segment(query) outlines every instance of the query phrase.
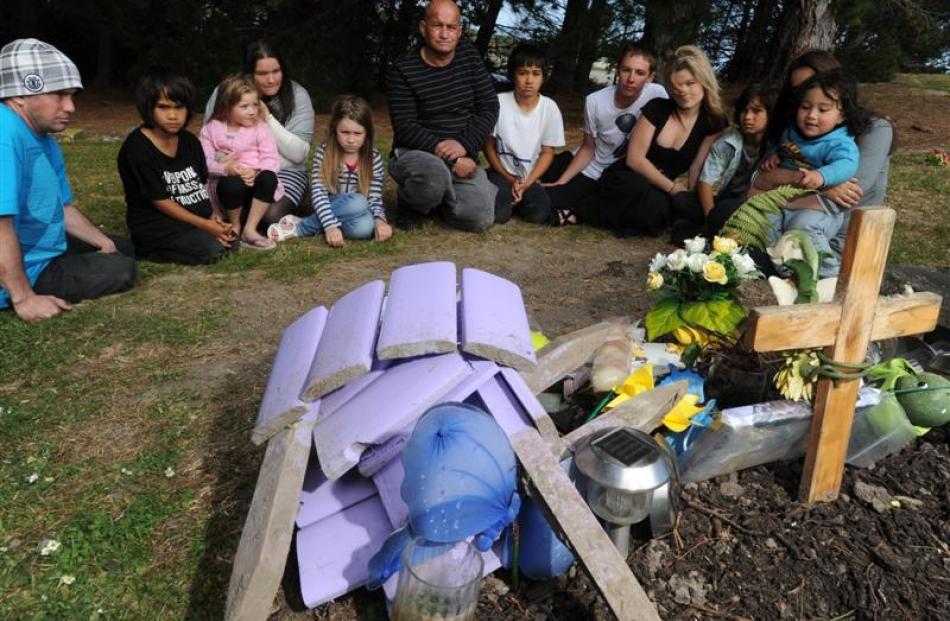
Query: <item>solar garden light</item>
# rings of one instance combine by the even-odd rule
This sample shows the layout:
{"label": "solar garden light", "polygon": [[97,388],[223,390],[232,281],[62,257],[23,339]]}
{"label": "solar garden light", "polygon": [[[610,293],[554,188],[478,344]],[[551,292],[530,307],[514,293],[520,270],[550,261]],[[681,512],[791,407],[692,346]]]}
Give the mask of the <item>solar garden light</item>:
{"label": "solar garden light", "polygon": [[611,540],[625,559],[629,550],[630,526],[650,516],[655,490],[668,484],[672,478],[670,464],[662,449],[652,437],[640,431],[625,427],[611,427],[592,434],[577,450],[574,459],[574,464],[583,477],[586,490],[586,500],[592,511],[604,522],[604,526]]}

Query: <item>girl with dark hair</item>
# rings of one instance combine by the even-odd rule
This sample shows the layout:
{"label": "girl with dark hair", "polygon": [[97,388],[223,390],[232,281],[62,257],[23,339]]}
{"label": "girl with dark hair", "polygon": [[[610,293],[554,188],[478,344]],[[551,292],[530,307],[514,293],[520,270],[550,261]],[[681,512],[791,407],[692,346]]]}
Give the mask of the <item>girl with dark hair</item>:
{"label": "girl with dark hair", "polygon": [[[279,220],[283,215],[303,209],[304,199],[308,189],[306,166],[314,131],[314,110],[308,93],[301,85],[291,79],[287,63],[277,49],[266,41],[256,40],[245,47],[243,58],[243,71],[252,78],[260,97],[260,116],[266,123],[274,137],[279,155],[279,168],[277,175],[285,191],[284,198],[271,206],[261,221],[265,226]],[[211,118],[217,95],[216,88],[205,107],[205,119]]]}
{"label": "girl with dark hair", "polygon": [[695,186],[695,192],[678,193],[673,200],[673,208],[676,216],[671,233],[672,242],[680,246],[683,241],[704,231],[706,235],[713,234],[724,224],[726,218],[744,201],[753,176],[766,149],[765,137],[771,111],[775,104],[777,91],[762,84],[754,84],[746,87],[735,102],[733,118],[735,127],[727,130],[713,143],[707,155],[699,154],[704,161]]}
{"label": "girl with dark hair", "polygon": [[[834,258],[822,266],[822,276],[832,276],[836,274],[844,246],[851,208],[862,206],[884,206],[889,172],[889,158],[894,146],[894,131],[892,126],[885,118],[869,112],[868,124],[855,135],[859,156],[858,170],[851,178],[841,183],[822,188],[819,193],[802,197],[789,202],[784,211],[787,215],[796,210],[814,210],[822,213],[841,212],[841,224],[829,243]],[[783,117],[778,116],[784,110],[794,110],[794,90],[812,77],[820,73],[842,68],[840,64],[830,53],[820,50],[811,50],[796,59],[789,67],[783,87],[784,100],[781,95],[769,130],[779,136],[789,121],[789,112]],[[794,218],[783,220],[773,235],[776,241],[785,231],[800,228]],[[770,270],[770,264],[760,264],[764,270]]]}
{"label": "girl with dark hair", "polygon": [[186,129],[193,112],[195,90],[188,77],[166,70],[154,70],[141,77],[136,90],[136,104],[143,124],[128,135],[118,153],[118,168],[123,186],[127,208],[127,223],[138,257],[157,261],[184,264],[210,264],[222,257],[233,241],[234,234],[229,224],[213,215],[206,187],[208,173],[201,145],[197,137]]}

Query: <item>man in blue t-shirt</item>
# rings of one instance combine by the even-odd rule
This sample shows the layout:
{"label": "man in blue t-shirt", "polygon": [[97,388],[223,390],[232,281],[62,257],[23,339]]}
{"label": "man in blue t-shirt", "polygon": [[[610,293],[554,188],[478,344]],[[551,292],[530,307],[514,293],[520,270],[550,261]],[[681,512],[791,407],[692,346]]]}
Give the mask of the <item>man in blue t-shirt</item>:
{"label": "man in blue t-shirt", "polygon": [[59,146],[50,134],[65,130],[75,109],[73,97],[82,86],[78,70],[73,62],[53,46],[35,39],[18,39],[0,48],[0,309],[12,307],[23,320],[43,320],[70,309],[70,303],[126,290],[134,286],[138,276],[131,244],[126,240],[106,236],[76,208]]}

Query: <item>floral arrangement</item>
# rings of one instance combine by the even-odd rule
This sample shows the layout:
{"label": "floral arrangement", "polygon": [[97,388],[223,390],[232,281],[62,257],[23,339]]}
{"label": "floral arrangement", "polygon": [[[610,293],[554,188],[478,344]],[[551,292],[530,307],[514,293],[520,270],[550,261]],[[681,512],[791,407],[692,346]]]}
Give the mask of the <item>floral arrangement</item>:
{"label": "floral arrangement", "polygon": [[752,258],[734,239],[716,236],[707,252],[707,240],[701,236],[686,240],[683,248],[666,255],[658,253],[651,262],[647,279],[647,289],[660,293],[661,299],[647,314],[645,318],[648,339],[653,340],[681,328],[690,327],[718,335],[731,335],[745,316],[745,311],[737,302],[737,288],[741,282],[761,276]]}
{"label": "floral arrangement", "polygon": [[948,167],[950,165],[950,152],[939,148],[934,148],[927,156],[925,162],[931,165]]}
{"label": "floral arrangement", "polygon": [[811,401],[814,396],[818,378],[816,371],[821,364],[818,357],[818,349],[804,349],[788,352],[784,357],[784,364],[774,377],[774,384],[782,396],[793,401],[803,400]]}

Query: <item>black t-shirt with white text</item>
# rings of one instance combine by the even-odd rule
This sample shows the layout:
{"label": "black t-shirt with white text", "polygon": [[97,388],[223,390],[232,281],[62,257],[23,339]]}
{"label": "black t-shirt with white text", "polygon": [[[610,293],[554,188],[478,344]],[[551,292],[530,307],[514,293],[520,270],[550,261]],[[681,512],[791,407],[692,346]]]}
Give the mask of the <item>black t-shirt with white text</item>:
{"label": "black t-shirt with white text", "polygon": [[169,157],[157,148],[138,127],[127,137],[118,154],[118,168],[123,186],[127,208],[126,220],[134,244],[139,247],[147,248],[153,244],[192,228],[189,224],[168,216],[155,207],[154,201],[170,199],[200,217],[208,218],[213,214],[206,186],[208,175],[204,154],[199,139],[185,129],[179,133],[178,148],[174,157]]}

